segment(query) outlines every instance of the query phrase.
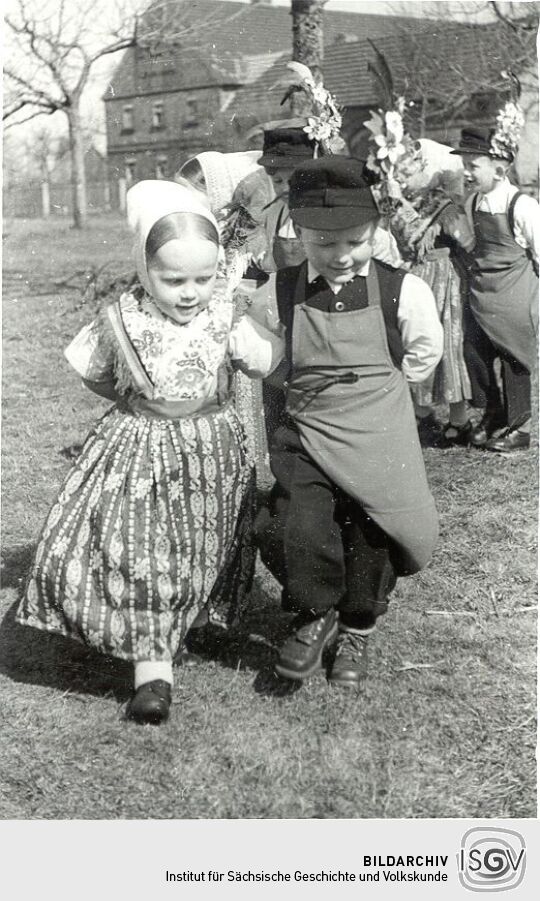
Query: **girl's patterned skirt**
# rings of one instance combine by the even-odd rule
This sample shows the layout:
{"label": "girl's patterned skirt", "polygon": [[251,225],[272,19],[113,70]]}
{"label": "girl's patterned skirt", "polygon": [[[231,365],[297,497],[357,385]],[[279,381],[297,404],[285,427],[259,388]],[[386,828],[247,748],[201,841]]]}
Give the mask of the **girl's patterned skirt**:
{"label": "girl's patterned skirt", "polygon": [[420,405],[444,404],[455,403],[471,398],[470,382],[463,354],[463,293],[466,282],[461,276],[459,265],[450,255],[447,247],[432,251],[423,263],[413,266],[411,272],[424,280],[432,288],[444,334],[444,347],[442,359],[434,373],[425,381],[411,389],[415,402]]}
{"label": "girl's patterned skirt", "polygon": [[18,622],[75,638],[107,654],[131,661],[172,659],[181,646],[188,628],[205,608],[210,621],[224,626],[232,623],[243,608],[253,575],[256,552],[251,537],[254,496],[254,473],[246,455],[244,435],[236,413],[230,403],[220,409],[191,418],[157,419],[115,408],[107,412],[87,438],[81,454],[66,479],[42,532],[28,586],[17,615]]}

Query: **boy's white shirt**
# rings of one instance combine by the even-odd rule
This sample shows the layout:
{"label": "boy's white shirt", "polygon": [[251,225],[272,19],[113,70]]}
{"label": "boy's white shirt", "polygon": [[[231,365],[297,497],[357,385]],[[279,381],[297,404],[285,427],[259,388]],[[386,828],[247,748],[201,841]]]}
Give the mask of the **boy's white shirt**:
{"label": "boy's white shirt", "polygon": [[[424,381],[434,370],[442,357],[444,337],[433,294],[429,286],[420,277],[408,272],[404,277],[398,302],[397,321],[405,353],[402,361],[401,368],[408,382],[415,383]],[[308,260],[308,283],[313,281],[320,275]],[[370,260],[356,274],[364,277],[369,273]],[[343,286],[330,283],[325,279],[330,289],[337,295]]]}
{"label": "boy's white shirt", "polygon": [[[537,263],[540,263],[540,207],[538,203],[533,197],[524,194],[516,202],[514,209],[514,236],[517,244],[522,247],[531,251]],[[510,182],[508,178],[504,178],[488,193],[479,195],[477,210],[494,214],[507,213],[510,202],[519,189]],[[472,219],[472,199],[467,208]]]}

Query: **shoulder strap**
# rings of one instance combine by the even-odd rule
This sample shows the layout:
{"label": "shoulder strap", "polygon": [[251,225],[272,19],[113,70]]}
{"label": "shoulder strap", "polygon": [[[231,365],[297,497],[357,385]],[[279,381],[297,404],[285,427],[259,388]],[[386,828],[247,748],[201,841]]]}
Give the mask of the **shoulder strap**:
{"label": "shoulder strap", "polygon": [[507,210],[507,214],[508,224],[512,234],[514,234],[515,220],[514,212],[516,203],[520,197],[524,195],[524,192],[518,190],[511,199]]}
{"label": "shoulder strap", "polygon": [[304,285],[307,277],[307,260],[299,265],[278,270],[276,274],[276,296],[279,320],[285,327],[285,356],[290,365],[292,360],[292,337],[294,318],[294,309],[298,299],[299,290],[303,281]]}
{"label": "shoulder strap", "polygon": [[133,378],[134,383],[137,389],[148,399],[153,399],[153,385],[134,347],[129,338],[123,322],[121,310],[120,301],[118,300],[106,307],[106,313],[119,348]]}

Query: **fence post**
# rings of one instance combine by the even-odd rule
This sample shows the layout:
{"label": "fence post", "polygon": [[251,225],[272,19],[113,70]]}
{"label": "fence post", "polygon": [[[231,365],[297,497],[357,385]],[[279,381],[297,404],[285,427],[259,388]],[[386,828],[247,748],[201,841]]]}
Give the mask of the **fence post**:
{"label": "fence post", "polygon": [[42,214],[44,218],[48,218],[50,215],[50,195],[49,186],[48,182],[45,181],[41,183],[41,196]]}
{"label": "fence post", "polygon": [[104,205],[106,210],[109,211],[111,208],[111,197],[110,186],[108,180],[104,184]]}
{"label": "fence post", "polygon": [[119,207],[121,212],[125,212],[126,208],[126,190],[127,192],[126,179],[123,177],[119,177],[118,181],[119,199]]}

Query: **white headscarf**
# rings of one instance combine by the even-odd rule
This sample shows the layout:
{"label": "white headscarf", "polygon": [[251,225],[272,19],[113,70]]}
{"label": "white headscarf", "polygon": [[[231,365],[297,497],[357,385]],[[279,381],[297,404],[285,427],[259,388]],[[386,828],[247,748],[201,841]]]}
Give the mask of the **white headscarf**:
{"label": "white headscarf", "polygon": [[430,187],[435,187],[443,183],[452,188],[455,193],[462,193],[463,162],[460,156],[452,153],[452,148],[429,139],[421,139],[417,142],[420,146],[423,167],[419,172],[412,175],[407,181],[408,190],[424,190]]}
{"label": "white headscarf", "polygon": [[263,151],[250,151],[231,153],[223,153],[215,151],[205,151],[194,157],[201,167],[204,176],[207,194],[213,211],[218,211],[231,202],[234,192],[241,181],[253,172],[259,169],[258,161]]}
{"label": "white headscarf", "polygon": [[134,234],[134,245],[133,252],[138,276],[143,287],[151,294],[149,283],[145,248],[148,236],[154,224],[163,217],[173,213],[195,213],[202,216],[212,223],[219,236],[219,228],[215,218],[204,202],[204,198],[193,189],[169,181],[159,180],[144,180],[136,184],[128,190],[126,199],[128,223]]}

